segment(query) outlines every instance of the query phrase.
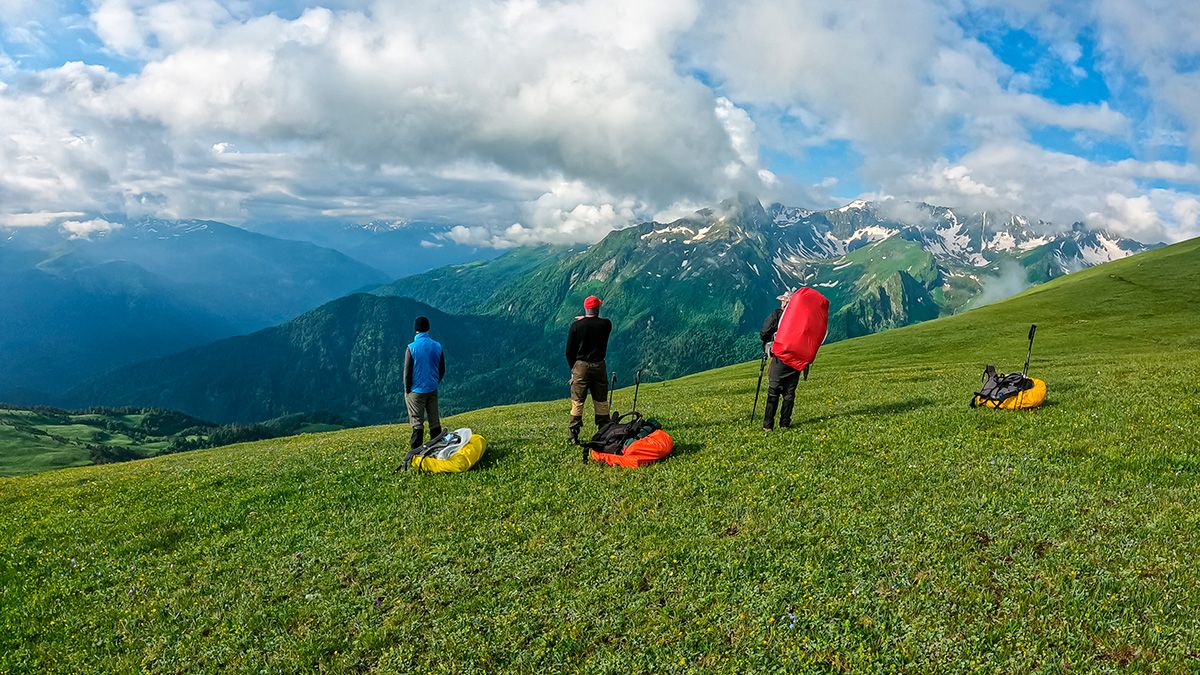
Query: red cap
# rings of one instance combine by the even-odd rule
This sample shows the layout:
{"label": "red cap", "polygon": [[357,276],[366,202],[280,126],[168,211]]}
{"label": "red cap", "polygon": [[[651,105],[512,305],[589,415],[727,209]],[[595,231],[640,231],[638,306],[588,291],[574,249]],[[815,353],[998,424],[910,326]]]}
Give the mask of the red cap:
{"label": "red cap", "polygon": [[603,304],[601,300],[596,296],[592,295],[587,297],[584,301],[584,308],[589,310],[593,309],[597,309]]}

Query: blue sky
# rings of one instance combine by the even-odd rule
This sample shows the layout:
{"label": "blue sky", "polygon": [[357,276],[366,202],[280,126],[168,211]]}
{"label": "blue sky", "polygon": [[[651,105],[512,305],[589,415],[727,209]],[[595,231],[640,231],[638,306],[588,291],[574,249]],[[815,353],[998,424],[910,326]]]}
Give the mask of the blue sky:
{"label": "blue sky", "polygon": [[251,0],[0,0],[0,225],[38,225],[87,215],[215,218],[237,223],[298,220],[438,219],[465,224],[477,244],[594,241],[610,230],[647,217],[668,218],[747,189],[768,201],[823,208],[857,198],[923,200],[957,207],[1006,209],[1068,225],[1076,220],[1146,239],[1179,239],[1200,234],[1200,167],[1200,3],[1167,0],[990,2],[983,0],[842,3],[831,0],[750,0],[732,5],[699,0],[543,2],[533,0],[384,3],[367,0],[318,4]]}

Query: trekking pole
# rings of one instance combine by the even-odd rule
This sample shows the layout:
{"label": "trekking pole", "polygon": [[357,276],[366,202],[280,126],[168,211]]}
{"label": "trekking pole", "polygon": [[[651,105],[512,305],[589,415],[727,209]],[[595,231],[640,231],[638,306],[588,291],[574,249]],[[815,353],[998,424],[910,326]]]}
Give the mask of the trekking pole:
{"label": "trekking pole", "polygon": [[760,371],[758,379],[750,421],[752,422],[756,419],[757,402],[759,399],[761,389],[761,385],[768,358],[768,353],[764,345],[764,349],[760,364]]}
{"label": "trekking pole", "polygon": [[636,406],[638,397],[638,393],[640,388],[640,382],[642,371],[642,369],[638,369],[635,376],[635,392],[631,412],[636,412]]}
{"label": "trekking pole", "polygon": [[1029,347],[1023,372],[1023,376],[1027,377],[1031,356],[1033,343],[1037,326],[1033,324],[1030,329],[1028,337],[1029,341]]}
{"label": "trekking pole", "polygon": [[610,414],[612,411],[612,407],[614,395],[617,385],[617,374],[615,371],[612,375],[610,383],[608,392],[609,392],[608,398],[610,406]]}

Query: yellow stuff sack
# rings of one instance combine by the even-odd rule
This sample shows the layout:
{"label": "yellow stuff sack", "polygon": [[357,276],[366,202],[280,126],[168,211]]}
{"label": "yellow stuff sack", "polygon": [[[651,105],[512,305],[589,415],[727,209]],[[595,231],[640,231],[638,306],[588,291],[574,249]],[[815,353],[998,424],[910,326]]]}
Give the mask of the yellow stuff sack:
{"label": "yellow stuff sack", "polygon": [[997,373],[994,366],[990,365],[984,371],[982,388],[974,394],[970,403],[971,407],[985,407],[1012,410],[1036,408],[1043,404],[1047,395],[1047,386],[1045,381],[1037,378],[1028,378],[1022,373],[1003,374]]}
{"label": "yellow stuff sack", "polygon": [[1031,388],[1020,392],[999,402],[982,399],[979,400],[979,405],[995,408],[1010,410],[1037,408],[1043,404],[1047,395],[1047,386],[1044,380],[1036,378],[1029,378],[1033,384]]}
{"label": "yellow stuff sack", "polygon": [[438,473],[457,473],[467,471],[479,461],[486,449],[486,441],[481,435],[472,433],[470,429],[462,429],[445,435],[449,442],[431,452],[418,450],[410,456],[409,469]]}

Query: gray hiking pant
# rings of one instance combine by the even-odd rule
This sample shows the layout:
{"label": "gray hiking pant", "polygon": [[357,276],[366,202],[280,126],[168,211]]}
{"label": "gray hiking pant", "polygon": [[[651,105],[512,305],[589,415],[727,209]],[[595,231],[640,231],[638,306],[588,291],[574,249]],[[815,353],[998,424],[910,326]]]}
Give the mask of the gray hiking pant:
{"label": "gray hiking pant", "polygon": [[438,392],[426,393],[413,392],[406,394],[405,398],[410,424],[415,428],[422,428],[427,421],[431,430],[441,428],[438,406]]}

